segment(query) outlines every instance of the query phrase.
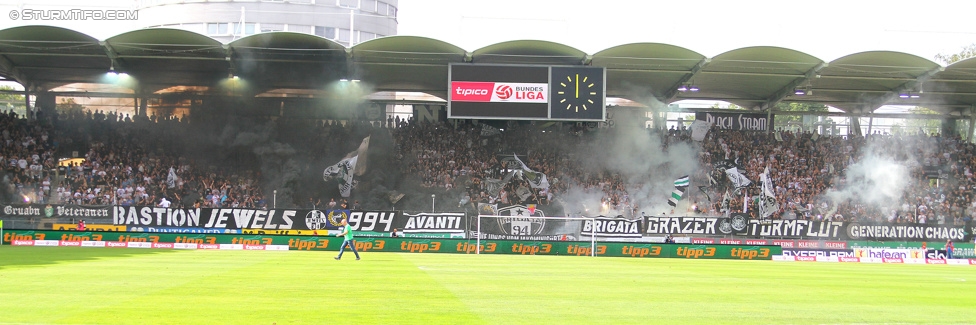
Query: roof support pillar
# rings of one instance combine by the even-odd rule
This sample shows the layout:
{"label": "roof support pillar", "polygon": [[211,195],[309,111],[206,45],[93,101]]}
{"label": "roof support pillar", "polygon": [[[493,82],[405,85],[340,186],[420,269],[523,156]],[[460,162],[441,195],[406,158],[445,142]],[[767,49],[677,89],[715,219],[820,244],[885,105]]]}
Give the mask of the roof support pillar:
{"label": "roof support pillar", "polygon": [[976,143],[974,140],[974,133],[976,133],[976,105],[974,105],[969,108],[970,113],[968,133],[966,139],[970,143]]}
{"label": "roof support pillar", "polygon": [[5,55],[0,55],[0,67],[7,71],[11,71],[11,75],[15,80],[26,88],[29,81],[19,68],[12,63]]}
{"label": "roof support pillar", "polygon": [[110,60],[110,71],[126,71],[121,67],[121,63],[119,62],[117,53],[111,45],[104,41],[99,41],[99,45],[102,46],[106,54]]}
{"label": "roof support pillar", "polygon": [[33,121],[34,119],[33,108],[32,110],[30,99],[30,93],[31,95],[30,89],[31,88],[26,85],[25,86],[24,96],[25,102],[25,111],[26,117],[28,121]]}
{"label": "roof support pillar", "polygon": [[823,62],[806,72],[803,77],[794,80],[774,93],[760,106],[760,110],[770,110],[786,97],[795,93],[795,88],[803,85],[809,82],[818,75],[819,71],[828,66],[828,63]]}
{"label": "roof support pillar", "polygon": [[672,85],[664,97],[667,99],[662,101],[666,104],[670,103],[676,99],[678,94],[681,93],[677,89],[682,85],[695,77],[699,73],[711,62],[711,58],[704,58],[694,67],[690,71],[690,73],[686,74],[684,77],[680,78],[678,82]]}
{"label": "roof support pillar", "polygon": [[913,80],[907,82],[895,88],[876,99],[868,103],[871,111],[872,111],[884,105],[902,93],[908,91],[922,91],[918,87],[937,73],[945,70],[944,67],[939,66],[924,73]]}

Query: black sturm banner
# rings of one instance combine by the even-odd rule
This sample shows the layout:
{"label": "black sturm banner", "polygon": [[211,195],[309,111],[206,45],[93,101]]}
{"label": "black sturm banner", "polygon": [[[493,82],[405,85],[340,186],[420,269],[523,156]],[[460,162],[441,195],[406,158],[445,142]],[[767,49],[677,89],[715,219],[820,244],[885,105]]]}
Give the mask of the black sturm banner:
{"label": "black sturm banner", "polygon": [[[99,224],[110,223],[112,216],[112,206],[92,206],[70,205],[42,204],[11,204],[9,205],[3,205],[0,211],[0,218],[4,223],[4,228],[9,229],[34,229],[43,225],[47,224],[49,229],[51,223],[74,223],[80,220],[84,220],[90,224]],[[55,218],[54,222],[46,218]]]}
{"label": "black sturm banner", "polygon": [[845,229],[846,239],[853,240],[905,241],[944,241],[948,240],[957,241],[972,241],[973,235],[971,231],[973,230],[972,223],[968,226],[938,225],[914,224],[874,225],[867,225],[856,223],[845,223]]}
{"label": "black sturm banner", "polygon": [[747,235],[751,237],[797,238],[832,239],[843,239],[844,233],[844,222],[835,222],[804,220],[761,220],[753,219],[749,221]]}
{"label": "black sturm banner", "polygon": [[592,220],[584,220],[581,235],[587,237],[592,237],[608,239],[611,238],[642,238],[642,220],[638,219],[632,220],[620,217],[616,218],[604,217],[597,217]]}
{"label": "black sturm banner", "polygon": [[0,211],[0,216],[5,217],[30,217],[53,218],[65,217],[76,218],[107,218],[111,216],[111,206],[91,206],[69,205],[61,205],[26,204],[22,205],[4,205],[2,211]]}
{"label": "black sturm banner", "polygon": [[405,233],[452,233],[463,234],[465,231],[465,214],[463,213],[417,213],[415,214],[405,213],[395,220],[395,228],[401,230]]}
{"label": "black sturm banner", "polygon": [[256,209],[220,208],[207,208],[185,209],[150,207],[127,207],[117,206],[112,209],[112,218],[115,225],[151,227],[177,227],[231,229],[301,230],[338,230],[341,219],[346,218],[354,229],[365,231],[379,231],[378,226],[386,231],[392,228],[392,224],[398,213],[394,211],[385,211],[379,212],[367,211],[287,209],[260,210]]}
{"label": "black sturm banner", "polygon": [[748,220],[747,215],[741,214],[734,214],[730,218],[712,217],[645,217],[645,223],[646,227],[644,233],[648,235],[720,235],[741,234],[745,231]]}
{"label": "black sturm banner", "polygon": [[901,224],[871,225],[858,223],[802,220],[754,220],[749,220],[747,233],[748,237],[814,239],[848,240],[907,241],[944,241],[950,239],[954,241],[971,241],[973,226],[969,226],[914,224]]}
{"label": "black sturm banner", "polygon": [[480,219],[480,226],[478,216],[470,216],[469,238],[509,240],[567,240],[571,241],[579,239],[583,220],[575,219],[547,218],[542,210],[519,205],[514,205],[501,208],[497,210],[497,216],[489,217],[484,215]]}
{"label": "black sturm banner", "polygon": [[773,126],[773,117],[763,113],[721,113],[699,112],[695,116],[696,120],[700,120],[712,123],[716,127],[721,129],[742,130],[749,130],[764,131]]}

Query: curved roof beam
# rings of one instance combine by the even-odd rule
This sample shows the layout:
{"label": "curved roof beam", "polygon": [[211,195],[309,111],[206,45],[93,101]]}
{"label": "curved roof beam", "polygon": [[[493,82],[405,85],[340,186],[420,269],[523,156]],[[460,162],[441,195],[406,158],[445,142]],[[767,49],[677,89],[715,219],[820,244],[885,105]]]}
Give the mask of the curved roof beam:
{"label": "curved roof beam", "polygon": [[766,100],[766,102],[760,106],[760,110],[766,110],[776,106],[778,103],[791,94],[794,94],[796,87],[803,85],[809,82],[818,75],[819,72],[824,68],[828,66],[828,63],[824,62],[811,69],[805,73],[804,77],[799,78],[788,84],[776,92]]}
{"label": "curved roof beam", "polygon": [[891,90],[875,100],[868,103],[864,108],[872,112],[891,101],[902,93],[909,91],[918,91],[923,83],[938,73],[945,70],[943,66],[939,66],[927,71],[913,80],[905,83]]}
{"label": "curved roof beam", "polygon": [[7,74],[11,77],[16,81],[26,87],[28,86],[28,79],[19,68],[4,55],[0,55],[0,67],[3,71],[7,71]]}
{"label": "curved roof beam", "polygon": [[510,63],[531,64],[547,64],[580,65],[586,61],[587,53],[564,44],[549,41],[535,40],[513,40],[489,45],[473,51],[472,62],[477,63],[485,63],[506,64]]}
{"label": "curved roof beam", "polygon": [[711,62],[711,58],[704,58],[693,68],[683,77],[671,87],[665,95],[665,100],[662,102],[669,103],[677,99],[677,95],[681,92],[677,90],[682,85],[690,80],[696,76],[704,68]]}

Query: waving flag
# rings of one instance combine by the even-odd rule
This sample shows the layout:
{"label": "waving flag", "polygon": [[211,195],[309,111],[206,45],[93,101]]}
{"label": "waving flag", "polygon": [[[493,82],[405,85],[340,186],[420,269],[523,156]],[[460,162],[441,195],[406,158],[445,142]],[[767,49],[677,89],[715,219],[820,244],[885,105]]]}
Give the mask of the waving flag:
{"label": "waving flag", "polygon": [[358,149],[349,153],[337,163],[326,168],[323,173],[323,180],[328,181],[335,179],[339,179],[338,186],[342,197],[349,197],[352,189],[356,184],[352,177],[355,175],[362,175],[366,169],[366,153],[368,149],[369,141],[369,136],[363,139]]}
{"label": "waving flag", "polygon": [[548,189],[550,185],[547,176],[543,173],[534,171],[531,169],[515,155],[514,156],[515,159],[520,166],[521,170],[520,172],[523,177],[527,180],[532,188],[543,188]]}
{"label": "waving flag", "polygon": [[759,199],[759,206],[761,218],[767,218],[771,216],[780,209],[776,199],[772,181],[769,175],[769,167],[767,166],[761,176],[761,193]]}
{"label": "waving flag", "polygon": [[671,194],[671,196],[667,203],[673,207],[677,207],[677,202],[681,200],[685,191],[687,191],[687,189],[690,184],[690,180],[688,174],[679,178],[674,181],[675,190]]}

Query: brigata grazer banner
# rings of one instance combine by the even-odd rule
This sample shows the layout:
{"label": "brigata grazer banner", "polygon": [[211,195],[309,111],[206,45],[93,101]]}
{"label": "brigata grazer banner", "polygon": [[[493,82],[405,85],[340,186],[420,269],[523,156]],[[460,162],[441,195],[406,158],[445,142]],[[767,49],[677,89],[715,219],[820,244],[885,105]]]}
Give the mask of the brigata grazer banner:
{"label": "brigata grazer banner", "polygon": [[741,234],[745,231],[748,220],[747,216],[743,214],[734,214],[730,218],[712,217],[645,217],[645,234],[652,235],[718,235]]}
{"label": "brigata grazer banner", "polygon": [[633,239],[642,237],[642,220],[638,219],[631,220],[620,217],[619,218],[603,217],[598,217],[591,220],[584,220],[581,235],[585,238],[595,237],[599,239]]}

